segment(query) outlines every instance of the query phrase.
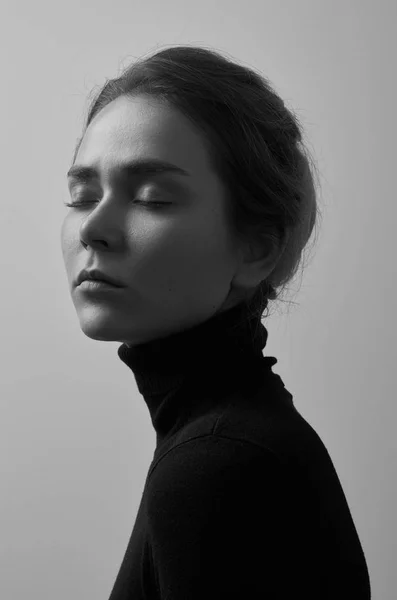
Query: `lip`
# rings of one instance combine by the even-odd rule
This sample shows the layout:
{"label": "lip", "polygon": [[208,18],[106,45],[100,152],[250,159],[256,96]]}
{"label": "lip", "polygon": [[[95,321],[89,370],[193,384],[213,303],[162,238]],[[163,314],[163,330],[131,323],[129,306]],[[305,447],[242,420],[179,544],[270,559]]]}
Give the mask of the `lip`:
{"label": "lip", "polygon": [[101,271],[98,269],[86,270],[88,269],[83,269],[79,274],[76,280],[75,284],[80,287],[83,282],[85,281],[89,282],[90,281],[98,283],[102,282],[108,284],[112,287],[121,288],[125,287],[123,283]]}
{"label": "lip", "polygon": [[107,282],[99,280],[85,280],[80,284],[78,285],[78,289],[83,292],[98,293],[107,292],[113,292],[118,291],[124,289],[119,286],[116,286]]}

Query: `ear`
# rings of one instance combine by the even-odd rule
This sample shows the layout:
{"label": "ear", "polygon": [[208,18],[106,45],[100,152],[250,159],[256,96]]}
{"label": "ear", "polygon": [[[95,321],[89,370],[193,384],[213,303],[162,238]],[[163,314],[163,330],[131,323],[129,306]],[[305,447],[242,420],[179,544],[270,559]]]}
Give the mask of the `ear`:
{"label": "ear", "polygon": [[251,240],[241,245],[240,256],[240,260],[233,280],[233,284],[237,289],[241,289],[242,293],[249,294],[264,280],[272,273],[283,254],[287,245],[289,238],[289,231],[282,234],[273,232],[265,234],[255,241]]}

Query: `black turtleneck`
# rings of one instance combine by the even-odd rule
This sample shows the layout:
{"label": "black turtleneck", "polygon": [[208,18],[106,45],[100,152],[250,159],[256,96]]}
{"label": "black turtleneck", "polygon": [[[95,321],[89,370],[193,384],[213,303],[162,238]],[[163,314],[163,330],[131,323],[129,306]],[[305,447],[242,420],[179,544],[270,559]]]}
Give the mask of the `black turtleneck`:
{"label": "black turtleneck", "polygon": [[330,457],[320,437],[296,409],[280,377],[271,370],[278,360],[262,355],[269,334],[259,319],[252,317],[244,303],[216,315],[196,326],[157,340],[131,347],[123,343],[118,350],[119,357],[133,372],[139,391],[147,405],[156,436],[156,448],[149,469],[133,530],[109,600],[224,600],[261,598],[270,599],[370,599],[370,580],[364,554],[344,493]]}

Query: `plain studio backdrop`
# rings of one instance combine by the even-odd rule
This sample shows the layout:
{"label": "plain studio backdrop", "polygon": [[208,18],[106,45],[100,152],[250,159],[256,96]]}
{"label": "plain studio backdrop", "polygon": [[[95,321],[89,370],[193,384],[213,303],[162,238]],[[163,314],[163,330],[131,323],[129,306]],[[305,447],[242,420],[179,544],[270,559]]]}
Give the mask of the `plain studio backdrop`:
{"label": "plain studio backdrop", "polygon": [[155,436],[148,412],[131,372],[117,357],[118,342],[105,343],[89,339],[81,331],[71,299],[61,253],[60,230],[68,196],[66,174],[88,105],[88,96],[137,57],[171,45],[203,45],[223,52],[266,75],[286,102],[298,113],[321,175],[320,207],[324,216],[311,262],[288,296],[295,304],[282,304],[265,323],[270,335],[264,354],[277,357],[276,372],[293,395],[295,406],[316,430],[329,451],[342,484],[366,556],[374,600],[394,600],[397,587],[396,540],[396,293],[396,140],[397,4],[391,0],[250,0],[243,2],[227,0],[131,1],[3,2],[0,15],[1,51],[1,225],[0,532],[0,598],[6,600],[35,600],[108,599],[131,533],[155,445]]}

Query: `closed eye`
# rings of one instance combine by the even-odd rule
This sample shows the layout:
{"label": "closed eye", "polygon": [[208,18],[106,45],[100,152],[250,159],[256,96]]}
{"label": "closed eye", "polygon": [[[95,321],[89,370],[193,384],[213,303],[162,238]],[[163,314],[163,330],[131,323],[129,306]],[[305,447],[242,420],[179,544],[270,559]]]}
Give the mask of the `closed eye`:
{"label": "closed eye", "polygon": [[[165,202],[149,201],[139,200],[139,199],[134,201],[135,204],[138,204],[160,206],[169,205],[173,203],[169,202]],[[68,203],[64,202],[65,207],[77,208],[85,206],[90,204],[93,202],[83,201],[77,201],[79,202]]]}

